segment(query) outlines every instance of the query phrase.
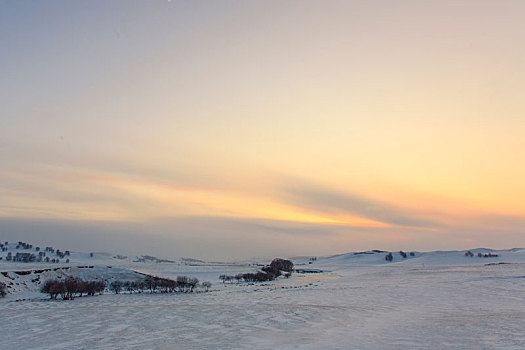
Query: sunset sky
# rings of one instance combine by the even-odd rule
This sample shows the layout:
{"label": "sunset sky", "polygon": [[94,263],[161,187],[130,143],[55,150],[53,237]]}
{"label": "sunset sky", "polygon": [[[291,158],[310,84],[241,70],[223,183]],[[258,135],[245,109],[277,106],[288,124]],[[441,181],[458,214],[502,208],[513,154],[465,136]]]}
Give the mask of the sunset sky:
{"label": "sunset sky", "polygon": [[0,238],[59,244],[80,251],[99,250],[233,260],[258,256],[320,255],[367,249],[410,250],[462,249],[479,247],[506,248],[525,246],[525,1],[516,1],[110,1],[0,1]]}

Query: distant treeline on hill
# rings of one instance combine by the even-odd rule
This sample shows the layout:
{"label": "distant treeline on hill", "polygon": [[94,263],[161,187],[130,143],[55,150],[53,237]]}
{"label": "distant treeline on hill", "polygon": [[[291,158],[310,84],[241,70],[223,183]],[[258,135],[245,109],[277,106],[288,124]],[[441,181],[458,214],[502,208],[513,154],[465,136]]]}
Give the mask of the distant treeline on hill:
{"label": "distant treeline on hill", "polygon": [[144,255],[140,257],[136,257],[133,261],[134,262],[146,262],[165,263],[175,263],[175,261],[166,259],[162,259],[152,256]]}
{"label": "distant treeline on hill", "polygon": [[[20,250],[33,250],[34,248],[35,253],[29,252],[18,252],[14,255],[9,251],[5,257],[5,261],[20,262],[28,263],[37,262],[59,263],[61,258],[62,259],[71,255],[69,250],[64,251],[56,250],[52,247],[46,247],[44,252],[39,246],[35,247],[31,244],[20,241],[18,241],[15,249]],[[9,242],[5,242],[0,244],[1,251],[7,251]],[[65,263],[69,263],[69,259],[66,259]],[[53,253],[56,257],[52,257]],[[49,256],[45,255],[49,254]],[[0,260],[2,260],[1,256]]]}
{"label": "distant treeline on hill", "polygon": [[[410,252],[407,256],[407,253],[401,250],[400,252],[399,250],[399,254],[402,258],[406,259],[408,255],[413,256],[415,256],[415,254],[414,252]],[[392,261],[393,259],[393,254],[391,252],[386,255],[385,256],[385,260],[388,261]]]}
{"label": "distant treeline on hill", "polygon": [[224,283],[227,281],[231,282],[236,279],[239,283],[242,279],[246,282],[256,282],[271,281],[278,277],[282,275],[282,270],[286,273],[283,275],[287,278],[291,276],[293,270],[294,264],[289,260],[284,259],[276,258],[267,266],[261,268],[261,270],[254,273],[246,273],[234,275],[220,275],[219,277]]}
{"label": "distant treeline on hill", "polygon": [[[496,254],[493,254],[489,252],[490,253],[482,254],[481,252],[477,254],[477,258],[478,257],[482,258],[480,257],[489,258],[497,257],[500,255]],[[469,249],[464,255],[468,257],[472,257],[474,256],[474,252],[473,254]]]}

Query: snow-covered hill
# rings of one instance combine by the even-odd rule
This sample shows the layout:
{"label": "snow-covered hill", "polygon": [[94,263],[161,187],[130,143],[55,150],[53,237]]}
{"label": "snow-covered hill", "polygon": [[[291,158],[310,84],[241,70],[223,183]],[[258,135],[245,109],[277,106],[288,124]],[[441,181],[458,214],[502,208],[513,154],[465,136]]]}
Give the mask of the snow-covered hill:
{"label": "snow-covered hill", "polygon": [[116,267],[87,265],[85,266],[59,267],[38,269],[11,271],[4,271],[0,272],[0,281],[6,284],[9,294],[18,295],[19,298],[29,296],[34,296],[34,293],[38,293],[44,282],[49,279],[64,279],[70,276],[79,277],[87,281],[91,281],[98,280],[103,281],[108,285],[115,280],[130,281],[136,281],[144,278],[144,275],[135,271],[128,269]]}
{"label": "snow-covered hill", "polygon": [[[150,256],[130,257],[108,253],[89,253],[60,250],[50,247],[38,247],[24,242],[2,243],[0,249],[0,281],[7,285],[9,294],[23,296],[36,294],[46,279],[74,276],[87,280],[102,280],[110,284],[114,279],[125,280],[135,280],[147,274],[173,278],[179,275],[195,276],[202,280],[218,281],[218,276],[223,273],[232,274],[249,271],[258,267],[248,264],[209,263],[193,259],[182,259],[178,261],[165,260]],[[521,248],[498,250],[481,248],[463,251],[403,252],[389,252],[378,250],[355,252],[317,258],[305,258],[294,260],[297,272],[336,272],[364,266],[404,266],[408,267],[457,266],[469,266],[511,263],[525,263],[525,249]],[[391,256],[391,260],[387,260],[386,256]],[[22,262],[25,257],[29,262]]]}
{"label": "snow-covered hill", "polygon": [[148,264],[155,263],[184,264],[184,261],[175,261],[146,255],[131,257],[104,252],[77,252],[70,250],[63,250],[48,246],[39,246],[24,242],[0,242],[0,271],[15,271],[21,269],[32,269],[58,267],[68,267],[80,265],[101,265],[124,266],[134,263],[141,263]]}
{"label": "snow-covered hill", "polygon": [[108,285],[115,280],[128,281],[143,279],[145,275],[170,278],[175,278],[179,276],[187,276],[196,277],[200,280],[218,282],[220,274],[245,272],[255,268],[247,264],[210,263],[200,260],[185,258],[175,261],[146,255],[131,257],[108,253],[87,253],[56,249],[52,247],[40,247],[24,242],[2,242],[0,246],[0,282],[5,283],[7,287],[8,299],[33,299],[41,297],[39,293],[40,288],[47,279],[65,278],[70,276],[79,277],[86,281],[101,280]]}
{"label": "snow-covered hill", "polygon": [[[443,251],[421,252],[387,252],[378,250],[362,252],[355,252],[317,258],[318,259],[304,258],[296,261],[296,266],[315,268],[331,267],[332,269],[338,267],[365,266],[376,265],[393,265],[402,264],[408,266],[451,266],[480,265],[502,263],[525,263],[525,248],[516,248],[504,250],[495,250],[483,248],[458,251]],[[385,257],[390,253],[393,259],[389,262]]]}
{"label": "snow-covered hill", "polygon": [[[134,262],[134,258],[115,257],[111,254],[70,253],[70,264],[0,262],[0,281],[8,283],[13,292],[1,300],[2,348],[105,349],[177,349],[183,344],[185,349],[229,349],[233,348],[272,349],[440,349],[525,349],[525,309],[522,305],[525,285],[525,249],[494,250],[473,248],[471,256],[465,251],[408,252],[405,259],[399,252],[392,252],[392,261],[384,260],[388,252],[376,251],[349,253],[315,259],[294,259],[297,269],[318,269],[323,273],[295,273],[291,277],[263,283],[222,283],[216,280],[220,274],[232,275],[258,268],[247,264],[213,264],[190,260],[186,263]],[[167,278],[185,274],[214,282],[210,293],[161,293],[121,294],[107,293],[99,296],[78,298],[72,301],[57,301],[38,293],[39,286],[47,279],[75,275],[87,280],[130,280],[141,278],[144,273]],[[498,257],[483,257],[489,253]]]}

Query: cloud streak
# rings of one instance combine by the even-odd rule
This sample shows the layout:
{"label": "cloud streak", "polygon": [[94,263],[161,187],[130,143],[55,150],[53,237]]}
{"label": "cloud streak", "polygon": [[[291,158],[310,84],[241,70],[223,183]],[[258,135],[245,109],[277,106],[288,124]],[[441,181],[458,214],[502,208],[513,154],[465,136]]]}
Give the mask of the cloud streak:
{"label": "cloud streak", "polygon": [[309,185],[293,185],[289,186],[284,189],[284,200],[295,206],[320,212],[333,215],[350,214],[393,225],[400,226],[423,228],[437,228],[441,225],[434,221],[422,217],[407,213],[401,209],[383,202],[319,186]]}

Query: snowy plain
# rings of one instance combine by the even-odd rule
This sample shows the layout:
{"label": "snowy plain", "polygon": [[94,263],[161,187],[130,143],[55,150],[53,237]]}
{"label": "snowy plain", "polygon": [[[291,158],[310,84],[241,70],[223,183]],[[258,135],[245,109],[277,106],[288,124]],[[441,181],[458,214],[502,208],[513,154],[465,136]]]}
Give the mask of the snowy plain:
{"label": "snowy plain", "polygon": [[[391,263],[384,261],[385,253],[363,254],[351,253],[318,259],[310,264],[308,259],[295,260],[296,267],[321,269],[323,273],[295,274],[290,278],[256,284],[219,283],[218,276],[223,273],[247,272],[254,268],[246,265],[142,263],[98,257],[97,268],[104,269],[111,261],[114,269],[143,272],[168,277],[189,275],[213,282],[212,291],[186,294],[109,294],[78,298],[72,301],[53,301],[29,287],[0,300],[1,348],[10,349],[380,349],[525,349],[525,249],[493,251],[498,258],[466,257],[463,251],[417,253],[404,259],[396,252]],[[30,265],[1,263],[0,271],[13,271]],[[476,254],[487,250],[471,250]]]}

